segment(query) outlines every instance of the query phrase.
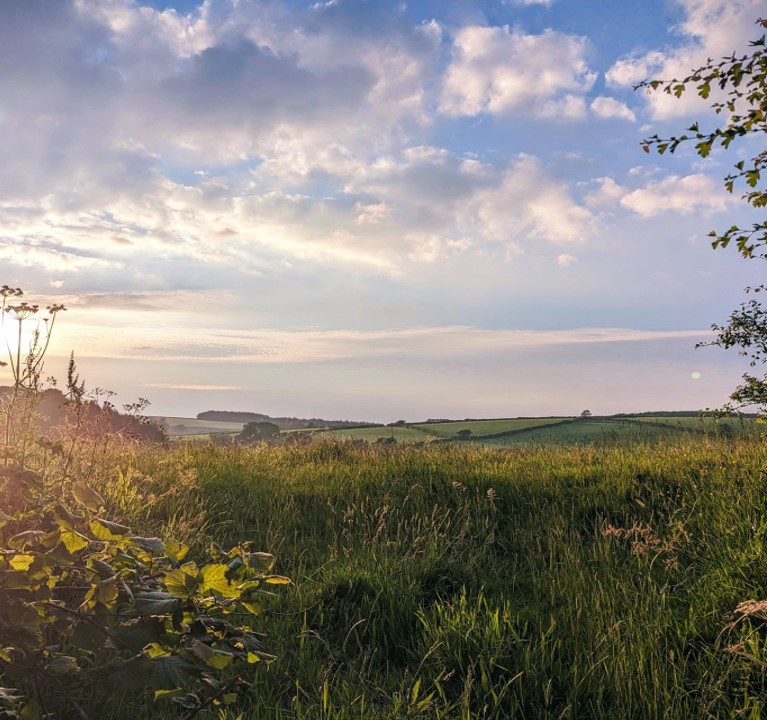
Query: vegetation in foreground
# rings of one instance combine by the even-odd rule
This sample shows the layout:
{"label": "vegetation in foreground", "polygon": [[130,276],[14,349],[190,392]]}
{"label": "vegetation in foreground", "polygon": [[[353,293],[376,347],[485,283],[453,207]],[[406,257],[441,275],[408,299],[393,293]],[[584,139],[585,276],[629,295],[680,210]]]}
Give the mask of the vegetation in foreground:
{"label": "vegetation in foreground", "polygon": [[[497,449],[473,442],[376,445],[321,440],[291,445],[226,446],[212,443],[138,444],[91,418],[112,410],[89,401],[72,363],[67,381],[66,422],[51,428],[40,418],[40,373],[46,346],[34,340],[25,363],[11,362],[15,384],[0,406],[5,431],[0,479],[0,714],[18,720],[107,718],[326,719],[612,718],[767,717],[767,577],[762,566],[767,530],[766,444],[751,432],[673,432],[655,417],[642,421],[656,436],[612,437],[565,447],[533,445]],[[35,306],[8,304],[20,324]],[[600,418],[535,427],[585,428]],[[251,551],[267,547],[280,558],[279,575],[272,575],[273,555]],[[255,620],[272,585],[284,586]],[[8,298],[22,292],[4,286]]]}
{"label": "vegetation in foreground", "polygon": [[[681,436],[652,444],[603,444],[568,448],[494,449],[477,445],[381,446],[320,442],[301,447],[229,448],[200,443],[139,449],[118,458],[131,485],[122,520],[138,527],[160,525],[193,547],[250,541],[277,554],[279,572],[295,582],[270,604],[260,622],[276,661],[254,667],[251,689],[235,708],[211,708],[199,717],[233,718],[702,718],[767,716],[767,664],[765,543],[767,539],[767,445],[751,437]],[[111,719],[179,717],[171,702],[159,706],[114,696],[101,715]],[[104,472],[100,492],[110,495],[110,473]]]}

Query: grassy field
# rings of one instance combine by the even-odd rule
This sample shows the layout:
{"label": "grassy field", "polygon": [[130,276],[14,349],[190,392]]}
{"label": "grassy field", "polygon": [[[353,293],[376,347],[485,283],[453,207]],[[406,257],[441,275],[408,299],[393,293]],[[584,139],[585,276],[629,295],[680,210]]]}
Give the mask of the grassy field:
{"label": "grassy field", "polygon": [[708,416],[688,417],[658,416],[643,416],[630,419],[635,422],[661,424],[681,428],[705,431],[715,428],[729,427],[735,430],[748,432],[759,428],[756,420],[752,418],[744,418],[730,417],[716,418]]}
{"label": "grassy field", "polygon": [[379,426],[377,427],[355,428],[350,429],[321,431],[316,433],[317,436],[333,440],[363,440],[367,442],[375,442],[380,439],[394,438],[399,443],[405,443],[422,442],[430,436],[416,429],[407,427],[393,427]]}
{"label": "grassy field", "polygon": [[165,427],[168,433],[171,437],[194,436],[210,436],[210,434],[225,433],[239,433],[243,427],[243,423],[236,423],[204,420],[200,420],[193,418],[158,416],[149,418],[149,419]]}
{"label": "grassy field", "polygon": [[[113,489],[105,476],[101,489],[124,521],[147,533],[158,526],[201,549],[211,539],[223,545],[246,541],[278,555],[278,572],[292,577],[294,585],[278,592],[256,623],[276,661],[251,673],[252,691],[238,707],[203,710],[199,718],[273,720],[437,718],[443,720],[519,718],[767,718],[767,641],[760,616],[733,622],[739,602],[767,597],[764,554],[767,543],[767,445],[759,438],[676,433],[649,443],[629,440],[568,447],[529,446],[500,449],[474,443],[382,446],[330,442],[298,447],[223,448],[198,443],[137,451],[121,461],[130,464],[133,490]],[[99,715],[110,720],[183,718],[169,704],[147,705],[114,697]]]}
{"label": "grassy field", "polygon": [[[499,447],[523,445],[564,445],[624,441],[655,441],[667,435],[675,435],[682,431],[699,433],[744,432],[758,431],[758,427],[753,419],[659,416],[570,418],[566,417],[534,418],[520,418],[419,423],[395,427],[381,426],[335,430],[298,430],[285,432],[334,441],[359,440],[371,443],[392,438],[399,443],[418,443],[432,441],[463,441],[480,442]],[[234,435],[242,429],[241,424],[173,417],[163,419],[172,439],[206,441],[217,435]],[[459,436],[467,431],[471,431],[468,437]]]}
{"label": "grassy field", "polygon": [[561,423],[570,418],[516,418],[512,419],[502,419],[459,421],[436,423],[420,423],[412,426],[435,437],[454,438],[461,431],[470,430],[473,436],[489,435]]}

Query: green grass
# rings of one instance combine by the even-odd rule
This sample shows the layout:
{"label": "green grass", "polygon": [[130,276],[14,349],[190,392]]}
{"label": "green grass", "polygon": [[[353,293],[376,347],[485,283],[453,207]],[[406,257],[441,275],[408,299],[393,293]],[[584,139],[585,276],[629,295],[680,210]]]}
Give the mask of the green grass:
{"label": "green grass", "polygon": [[316,436],[333,440],[363,440],[367,442],[375,442],[380,439],[393,438],[398,442],[405,443],[424,442],[429,436],[417,430],[406,427],[394,427],[378,426],[373,427],[331,430],[316,432]]}
{"label": "green grass", "polygon": [[240,432],[243,427],[243,423],[238,423],[204,420],[200,420],[192,418],[161,416],[155,416],[148,419],[163,423],[167,429],[170,436],[204,435],[208,435],[212,433],[227,433]]}
{"label": "green grass", "polygon": [[437,437],[454,438],[460,431],[471,430],[473,436],[494,434],[512,431],[517,431],[528,428],[534,428],[562,422],[570,418],[516,418],[512,419],[504,419],[457,421],[438,423],[420,423],[412,426]]}
{"label": "green grass", "polygon": [[[531,446],[501,449],[471,443],[368,447],[334,442],[298,447],[221,448],[203,444],[140,451],[133,457],[136,499],[122,518],[141,530],[160,524],[199,547],[212,538],[224,546],[244,540],[278,555],[277,571],[293,578],[294,586],[277,594],[256,625],[267,633],[266,647],[279,658],[268,667],[255,668],[252,695],[236,710],[205,711],[201,718],[285,719],[506,718],[767,718],[767,646],[761,624],[744,621],[728,629],[734,607],[745,599],[767,597],[764,557],[767,550],[767,444],[758,439],[668,432],[651,443],[627,439],[567,447]],[[114,702],[107,719],[178,717],[170,711]],[[124,486],[109,497],[130,495]]]}
{"label": "green grass", "polygon": [[[468,430],[472,433],[468,439],[502,447],[533,444],[562,445],[623,441],[656,441],[670,434],[674,435],[681,431],[704,433],[741,432],[758,432],[760,427],[753,419],[659,416],[622,418],[522,418],[421,423],[399,427],[379,426],[336,430],[306,429],[283,431],[284,435],[296,433],[332,440],[357,440],[373,443],[393,437],[399,443],[418,443],[435,440],[467,440],[459,437],[459,433]],[[173,417],[164,419],[171,429],[170,436],[187,440],[209,440],[214,435],[239,433],[242,424]]]}
{"label": "green grass", "polygon": [[730,417],[716,418],[704,416],[698,417],[649,416],[635,417],[631,419],[636,422],[661,424],[680,428],[704,431],[715,430],[724,427],[729,427],[736,431],[749,432],[758,431],[760,427],[755,418],[742,418]]}
{"label": "green grass", "polygon": [[506,437],[489,439],[482,441],[498,447],[525,445],[569,446],[577,444],[627,442],[644,442],[657,441],[676,434],[668,428],[648,423],[643,425],[627,421],[608,419],[589,419],[574,421],[548,427],[532,428]]}

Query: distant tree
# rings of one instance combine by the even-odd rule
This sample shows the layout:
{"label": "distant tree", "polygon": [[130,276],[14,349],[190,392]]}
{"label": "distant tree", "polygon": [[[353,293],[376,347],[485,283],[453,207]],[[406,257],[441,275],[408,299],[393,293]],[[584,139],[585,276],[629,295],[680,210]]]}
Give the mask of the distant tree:
{"label": "distant tree", "polygon": [[276,424],[264,421],[250,422],[245,425],[238,437],[238,441],[246,443],[270,442],[280,435],[280,428]]}
{"label": "distant tree", "polygon": [[590,410],[586,409],[581,412],[580,416],[581,418],[585,418],[592,417],[592,413]]}
{"label": "distant tree", "polygon": [[472,429],[463,429],[456,432],[456,437],[460,440],[467,440],[471,438],[472,434]]}
{"label": "distant tree", "polygon": [[[690,126],[684,134],[661,139],[657,134],[642,141],[642,148],[649,153],[653,148],[660,154],[675,151],[681,143],[692,142],[700,158],[708,157],[715,145],[727,150],[735,140],[756,136],[763,139],[767,131],[767,52],[765,35],[749,43],[749,51],[745,54],[728,56],[715,61],[711,59],[682,80],[646,80],[638,86],[652,91],[661,90],[679,99],[692,85],[700,98],[709,100],[713,88],[715,101],[710,105],[717,115],[724,115],[725,121],[712,131],[701,131],[697,122]],[[753,299],[732,312],[726,326],[712,325],[718,336],[713,342],[699,344],[739,349],[740,354],[750,358],[752,367],[767,362],[767,312],[757,300]],[[725,189],[732,194],[736,182],[744,182],[746,188],[741,198],[754,208],[767,208],[767,190],[762,179],[762,172],[767,166],[767,147],[760,150],[748,160],[739,160],[724,180]],[[733,225],[723,232],[710,231],[713,248],[726,247],[732,243],[744,258],[767,259],[767,220],[745,228]],[[743,377],[744,382],[730,395],[736,407],[755,405],[764,411],[767,407],[767,373],[759,377],[747,373]],[[745,289],[755,293],[767,291],[767,285]],[[767,19],[758,19],[756,24],[767,29]]]}

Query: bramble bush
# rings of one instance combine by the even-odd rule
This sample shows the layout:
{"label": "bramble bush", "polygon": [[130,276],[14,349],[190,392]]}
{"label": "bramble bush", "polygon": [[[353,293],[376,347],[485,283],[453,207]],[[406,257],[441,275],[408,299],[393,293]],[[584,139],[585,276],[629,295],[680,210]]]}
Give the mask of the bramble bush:
{"label": "bramble bush", "polygon": [[[288,578],[272,574],[274,557],[241,544],[226,551],[213,543],[199,560],[189,560],[189,547],[170,538],[138,536],[128,526],[112,521],[105,499],[77,471],[73,458],[87,434],[61,432],[69,444],[39,434],[35,408],[41,394],[41,372],[56,314],[66,308],[52,305],[43,330],[36,328],[23,358],[20,346],[8,350],[13,386],[0,403],[0,430],[4,441],[0,478],[0,718],[36,719],[71,716],[88,719],[87,701],[98,693],[146,692],[156,699],[171,698],[186,708],[190,719],[206,706],[232,704],[248,681],[236,670],[273,658],[262,650],[262,637],[250,624],[273,586],[289,584]],[[39,306],[13,302],[24,294],[19,288],[1,287],[3,331],[8,318],[19,323],[13,334],[21,343],[21,326],[38,314]],[[85,394],[71,362],[66,398],[76,419]]]}

